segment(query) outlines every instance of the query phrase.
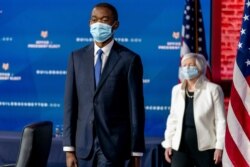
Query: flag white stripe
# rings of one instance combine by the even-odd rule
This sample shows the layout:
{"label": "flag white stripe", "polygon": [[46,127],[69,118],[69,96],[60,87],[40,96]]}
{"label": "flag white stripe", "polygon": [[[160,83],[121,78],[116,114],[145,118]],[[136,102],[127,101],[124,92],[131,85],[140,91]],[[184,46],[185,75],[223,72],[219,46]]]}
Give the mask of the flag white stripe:
{"label": "flag white stripe", "polygon": [[246,81],[246,80],[242,74],[236,62],[235,61],[234,69],[233,80],[235,88],[237,91],[242,100],[243,103],[248,113],[249,116],[250,114],[250,89],[247,82]]}
{"label": "flag white stripe", "polygon": [[231,161],[228,156],[226,148],[225,150],[224,148],[222,160],[223,164],[223,167],[233,167],[233,163],[232,165]]}
{"label": "flag white stripe", "polygon": [[181,57],[186,54],[189,53],[190,53],[190,49],[189,48],[185,41],[183,41],[181,49],[180,53],[181,51],[181,56],[180,54]]}
{"label": "flag white stripe", "polygon": [[240,124],[237,119],[233,111],[231,104],[229,104],[228,111],[227,119],[228,123],[228,128],[231,135],[236,145],[246,161],[249,165],[250,167],[250,143],[247,136],[246,135]]}

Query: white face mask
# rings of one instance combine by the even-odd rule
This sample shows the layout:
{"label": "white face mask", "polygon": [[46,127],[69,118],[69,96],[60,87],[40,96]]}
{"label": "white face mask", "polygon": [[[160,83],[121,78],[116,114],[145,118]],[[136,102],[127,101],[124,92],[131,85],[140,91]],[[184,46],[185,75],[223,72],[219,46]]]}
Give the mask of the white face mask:
{"label": "white face mask", "polygon": [[199,74],[198,68],[195,66],[184,66],[186,67],[181,67],[180,70],[180,77],[184,79],[189,80],[194,78],[198,76]]}
{"label": "white face mask", "polygon": [[103,42],[110,38],[113,35],[112,30],[112,26],[103,23],[97,22],[98,23],[91,24],[90,27],[90,32],[94,40],[98,42]]}

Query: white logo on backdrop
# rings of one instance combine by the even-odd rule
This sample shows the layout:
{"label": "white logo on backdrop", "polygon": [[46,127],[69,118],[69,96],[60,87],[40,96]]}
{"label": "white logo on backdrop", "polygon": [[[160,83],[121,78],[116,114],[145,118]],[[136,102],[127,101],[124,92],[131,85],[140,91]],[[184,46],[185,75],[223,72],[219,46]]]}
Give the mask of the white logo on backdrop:
{"label": "white logo on backdrop", "polygon": [[181,43],[179,39],[180,39],[180,32],[176,32],[174,31],[173,30],[172,35],[173,40],[171,41],[167,41],[165,45],[158,45],[158,49],[161,50],[179,50],[181,46]]}
{"label": "white logo on backdrop", "polygon": [[20,81],[22,79],[21,76],[18,76],[13,73],[7,71],[11,70],[10,69],[10,64],[8,63],[2,63],[2,70],[5,72],[1,72],[0,70],[0,81],[3,80],[18,81]]}
{"label": "white logo on backdrop", "polygon": [[47,30],[41,30],[40,35],[43,39],[41,40],[36,40],[35,43],[30,43],[26,46],[29,48],[34,49],[57,49],[61,48],[61,44],[57,44],[52,41],[48,40],[47,40],[49,33],[49,31]]}

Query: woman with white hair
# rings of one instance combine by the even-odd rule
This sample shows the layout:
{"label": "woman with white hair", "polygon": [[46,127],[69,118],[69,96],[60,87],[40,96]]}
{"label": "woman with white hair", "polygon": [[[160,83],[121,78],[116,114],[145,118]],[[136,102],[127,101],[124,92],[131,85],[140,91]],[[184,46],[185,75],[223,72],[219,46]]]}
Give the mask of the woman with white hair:
{"label": "woman with white hair", "polygon": [[207,167],[218,166],[221,162],[223,146],[224,146],[225,130],[225,123],[224,96],[220,86],[209,81],[205,78],[206,68],[206,61],[202,55],[194,53],[191,53],[184,55],[181,61],[181,66],[179,74],[181,82],[173,87],[172,92],[170,113],[167,120],[165,134],[165,138],[161,145],[165,148],[165,158],[171,165],[171,167]]}

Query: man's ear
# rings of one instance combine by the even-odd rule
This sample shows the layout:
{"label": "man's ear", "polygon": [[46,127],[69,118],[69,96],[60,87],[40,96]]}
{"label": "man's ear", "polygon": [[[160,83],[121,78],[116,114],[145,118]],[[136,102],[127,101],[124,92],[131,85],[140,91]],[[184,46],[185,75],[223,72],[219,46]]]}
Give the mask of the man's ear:
{"label": "man's ear", "polygon": [[119,21],[115,21],[113,25],[113,29],[115,30],[118,29],[119,25]]}

